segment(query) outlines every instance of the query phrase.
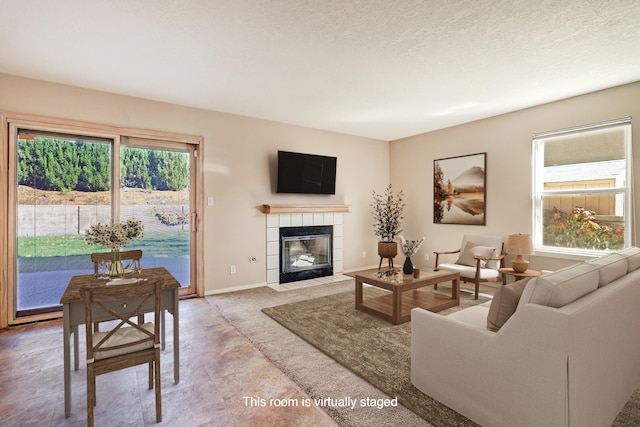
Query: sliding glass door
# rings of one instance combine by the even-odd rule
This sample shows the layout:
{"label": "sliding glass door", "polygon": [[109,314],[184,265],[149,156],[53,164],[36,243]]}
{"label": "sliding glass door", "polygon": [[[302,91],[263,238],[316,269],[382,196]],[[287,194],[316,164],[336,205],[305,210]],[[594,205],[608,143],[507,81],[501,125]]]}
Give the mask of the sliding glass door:
{"label": "sliding glass door", "polygon": [[117,136],[109,138],[15,127],[13,135],[12,164],[15,207],[13,218],[14,238],[10,240],[15,261],[9,265],[14,284],[11,294],[14,319],[53,314],[61,310],[59,301],[72,275],[94,273],[89,254],[108,249],[85,244],[85,231],[93,224],[118,222],[133,218],[141,220],[145,227],[144,238],[134,240],[121,249],[143,249],[142,268],[165,266],[182,284],[181,294],[196,293],[197,269],[196,184],[195,180],[197,144]]}
{"label": "sliding glass door", "polygon": [[142,267],[165,267],[181,284],[183,293],[195,293],[195,281],[192,277],[192,248],[195,248],[194,228],[195,197],[192,196],[193,178],[191,171],[195,165],[194,146],[172,144],[164,148],[161,141],[148,141],[124,138],[120,150],[120,178],[119,215],[121,222],[130,219],[140,219],[144,225],[144,237],[134,242],[136,248],[143,250]]}
{"label": "sliding glass door", "polygon": [[111,218],[111,157],[113,140],[98,138],[79,137],[19,129],[17,140],[17,179],[16,230],[16,317],[59,310],[59,301],[72,275],[93,273],[93,267],[88,256],[91,250],[84,242],[84,233],[89,225],[98,222],[109,222]]}

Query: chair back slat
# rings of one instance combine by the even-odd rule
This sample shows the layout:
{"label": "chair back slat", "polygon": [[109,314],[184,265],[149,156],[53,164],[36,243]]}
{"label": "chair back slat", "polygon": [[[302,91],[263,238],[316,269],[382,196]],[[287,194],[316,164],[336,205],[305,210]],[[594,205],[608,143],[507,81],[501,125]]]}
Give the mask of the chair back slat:
{"label": "chair back slat", "polygon": [[[115,320],[119,320],[118,324],[112,329],[98,342],[94,342],[95,332],[87,326],[87,359],[93,359],[95,353],[121,349],[136,346],[147,341],[152,341],[154,345],[159,344],[159,330],[161,291],[161,281],[156,280],[142,283],[134,283],[122,285],[106,285],[98,287],[89,287],[81,288],[80,292],[85,304],[85,314],[87,325],[91,325],[96,317],[96,312],[103,319],[105,314],[110,315]],[[147,336],[138,340],[121,344],[106,346],[105,342],[126,325]],[[154,309],[154,330],[153,334],[129,319],[141,313],[141,308],[150,301],[153,301]],[[116,311],[115,307],[121,308]]]}
{"label": "chair back slat", "polygon": [[[128,261],[130,262],[125,265],[125,269],[141,268],[141,259],[143,255],[143,250],[127,250],[120,252],[121,258],[123,262]],[[113,252],[97,252],[91,254],[91,260],[94,264],[94,274],[99,274],[99,266],[101,262],[106,264],[108,266],[113,260]]]}

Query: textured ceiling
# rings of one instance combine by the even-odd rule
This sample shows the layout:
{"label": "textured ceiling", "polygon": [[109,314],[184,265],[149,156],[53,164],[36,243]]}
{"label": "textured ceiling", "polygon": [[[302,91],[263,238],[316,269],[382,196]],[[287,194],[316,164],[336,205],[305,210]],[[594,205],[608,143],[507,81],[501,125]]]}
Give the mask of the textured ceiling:
{"label": "textured ceiling", "polygon": [[634,0],[245,0],[0,0],[0,72],[172,103],[387,140],[392,140],[640,80],[640,1]]}

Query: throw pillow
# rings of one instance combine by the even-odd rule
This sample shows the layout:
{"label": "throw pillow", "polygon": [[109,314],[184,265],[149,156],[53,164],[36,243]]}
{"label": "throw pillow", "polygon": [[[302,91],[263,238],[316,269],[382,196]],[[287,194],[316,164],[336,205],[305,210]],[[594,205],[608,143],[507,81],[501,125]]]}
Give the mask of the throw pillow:
{"label": "throw pillow", "polygon": [[506,323],[516,310],[520,299],[527,283],[532,278],[525,278],[511,284],[499,287],[494,294],[487,317],[487,329],[491,331],[496,332]]}
{"label": "throw pillow", "polygon": [[[489,247],[477,245],[471,242],[467,242],[466,246],[461,253],[458,259],[455,263],[461,265],[465,265],[475,267],[477,262],[475,256],[484,258],[491,257],[496,248]],[[481,267],[485,266],[486,262],[482,261]]]}

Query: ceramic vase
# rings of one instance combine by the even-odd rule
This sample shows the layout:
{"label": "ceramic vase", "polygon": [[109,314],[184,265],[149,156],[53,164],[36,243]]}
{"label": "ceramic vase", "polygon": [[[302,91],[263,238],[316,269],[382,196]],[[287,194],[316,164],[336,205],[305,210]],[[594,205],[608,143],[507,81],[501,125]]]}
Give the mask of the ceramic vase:
{"label": "ceramic vase", "polygon": [[412,262],[410,257],[408,256],[407,256],[403,265],[403,273],[408,275],[413,274],[413,270],[414,270]]}

